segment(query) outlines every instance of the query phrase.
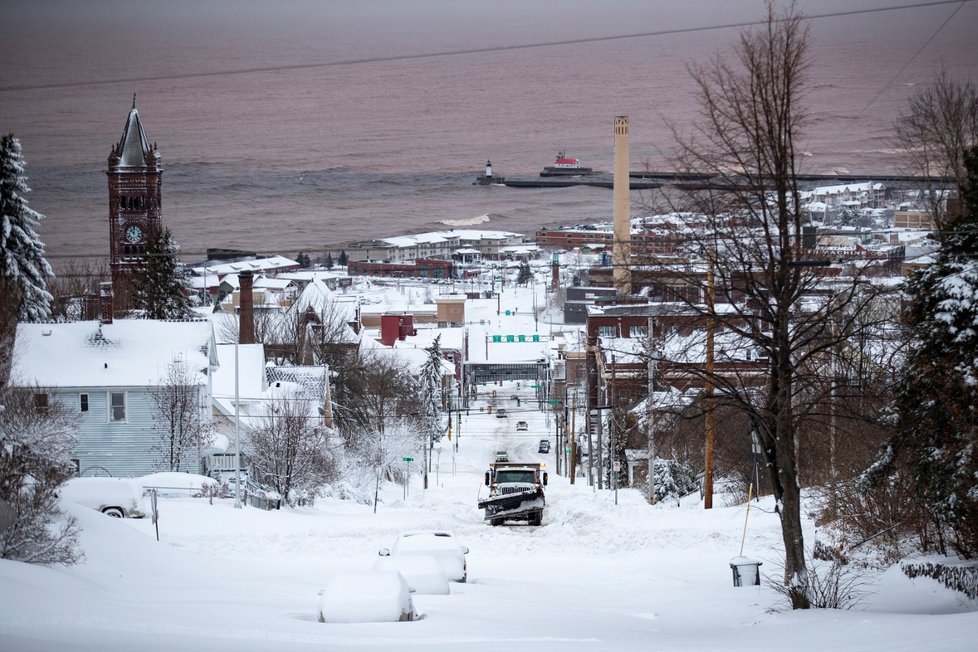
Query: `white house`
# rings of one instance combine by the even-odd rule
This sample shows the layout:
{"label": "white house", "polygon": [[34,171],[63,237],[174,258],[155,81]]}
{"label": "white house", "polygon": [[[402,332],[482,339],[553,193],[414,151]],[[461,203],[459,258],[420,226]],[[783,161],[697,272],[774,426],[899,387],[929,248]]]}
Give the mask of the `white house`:
{"label": "white house", "polygon": [[[161,469],[160,455],[153,452],[160,444],[160,436],[152,426],[158,421],[152,395],[175,362],[181,362],[187,371],[186,381],[196,387],[202,419],[209,421],[211,412],[212,376],[218,365],[211,322],[204,320],[178,321],[137,320],[117,320],[106,323],[90,321],[64,323],[22,323],[18,325],[10,385],[37,389],[39,404],[56,400],[77,412],[80,435],[73,456],[81,475],[139,476]],[[203,451],[183,461],[186,471],[199,472]]]}

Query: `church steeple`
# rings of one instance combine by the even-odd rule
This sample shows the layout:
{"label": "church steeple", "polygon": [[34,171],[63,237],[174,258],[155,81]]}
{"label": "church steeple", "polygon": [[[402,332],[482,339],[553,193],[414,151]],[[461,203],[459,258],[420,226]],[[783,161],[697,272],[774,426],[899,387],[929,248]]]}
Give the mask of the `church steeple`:
{"label": "church steeple", "polygon": [[134,93],[131,108],[120,140],[113,148],[109,158],[109,165],[119,167],[156,167],[160,162],[160,156],[155,144],[151,146],[143,128],[136,105],[136,97]]}
{"label": "church steeple", "polygon": [[144,260],[147,240],[162,228],[162,201],[161,192],[163,167],[160,154],[155,144],[151,145],[142,125],[134,97],[120,140],[113,146],[109,156],[107,173],[109,186],[110,226],[109,233],[110,259],[116,308],[121,312],[131,308],[131,280],[133,269]]}

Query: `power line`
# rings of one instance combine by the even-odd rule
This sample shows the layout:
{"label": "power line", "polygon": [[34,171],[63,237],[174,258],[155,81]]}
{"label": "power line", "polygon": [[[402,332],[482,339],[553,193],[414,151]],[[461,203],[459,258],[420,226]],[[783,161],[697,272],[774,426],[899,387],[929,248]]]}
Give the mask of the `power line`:
{"label": "power line", "polygon": [[[274,72],[280,72],[377,63],[384,63],[456,56],[597,43],[640,38],[650,38],[767,25],[767,19],[746,21],[596,37],[537,42],[527,44],[507,45],[429,52],[425,53],[344,59],[328,62],[256,67],[207,72],[187,73],[42,84],[28,84],[0,87],[0,92],[58,89],[102,85],[176,80]],[[934,1],[871,8],[821,13],[802,16],[807,20],[864,15],[918,8],[926,8],[952,4],[963,5],[974,0],[932,0]]]}

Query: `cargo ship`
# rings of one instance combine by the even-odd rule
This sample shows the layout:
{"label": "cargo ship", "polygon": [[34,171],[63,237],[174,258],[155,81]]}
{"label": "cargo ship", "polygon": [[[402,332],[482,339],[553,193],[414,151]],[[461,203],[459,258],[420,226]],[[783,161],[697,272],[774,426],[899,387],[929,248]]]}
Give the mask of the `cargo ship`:
{"label": "cargo ship", "polygon": [[581,166],[579,159],[567,157],[564,151],[559,151],[552,166],[545,167],[540,173],[540,177],[565,176],[590,175],[595,173],[592,168]]}

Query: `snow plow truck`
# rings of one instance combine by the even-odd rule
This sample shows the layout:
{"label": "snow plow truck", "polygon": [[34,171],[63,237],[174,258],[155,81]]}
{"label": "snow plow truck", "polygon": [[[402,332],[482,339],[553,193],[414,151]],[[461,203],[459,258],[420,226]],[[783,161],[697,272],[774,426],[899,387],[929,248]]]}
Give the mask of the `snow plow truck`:
{"label": "snow plow truck", "polygon": [[545,503],[544,488],[547,484],[548,476],[544,463],[497,462],[491,464],[485,475],[485,483],[490,489],[488,498],[479,502],[478,507],[485,510],[483,518],[493,526],[501,525],[506,521],[525,521],[531,525],[541,525]]}

